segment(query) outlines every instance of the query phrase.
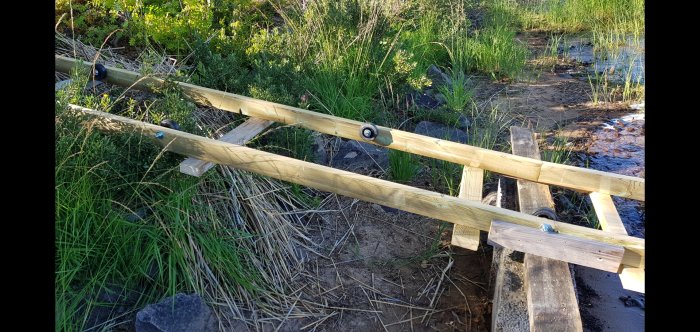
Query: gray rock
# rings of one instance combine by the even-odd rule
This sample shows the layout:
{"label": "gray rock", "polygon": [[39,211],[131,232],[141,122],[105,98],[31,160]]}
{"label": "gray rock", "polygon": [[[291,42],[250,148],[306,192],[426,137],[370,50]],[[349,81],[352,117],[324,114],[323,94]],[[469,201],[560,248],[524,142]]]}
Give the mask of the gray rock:
{"label": "gray rock", "polygon": [[445,98],[442,94],[436,93],[431,89],[426,89],[422,92],[416,92],[411,94],[412,100],[415,105],[422,108],[434,109],[445,104],[446,102]]}
{"label": "gray rock", "polygon": [[433,96],[433,98],[437,101],[439,105],[443,105],[447,104],[447,100],[445,96],[441,93],[435,93]]}
{"label": "gray rock", "polygon": [[467,143],[468,139],[467,135],[464,131],[446,126],[445,125],[428,121],[421,121],[416,127],[414,131],[415,133],[428,136],[452,141],[462,143]]}
{"label": "gray rock", "polygon": [[66,79],[68,80],[63,80],[55,83],[55,91],[59,91],[59,90],[63,89],[72,83],[72,80],[70,79]]}
{"label": "gray rock", "polygon": [[198,331],[217,331],[218,322],[216,317],[210,309],[203,301],[199,295],[195,294],[189,295],[179,293],[172,297],[167,298],[156,304],[150,304],[137,313],[136,317],[135,328],[135,332],[175,332]]}
{"label": "gray rock", "polygon": [[386,169],[388,166],[388,149],[371,144],[354,140],[349,140],[341,144],[336,155],[333,158],[332,163],[333,167],[356,172],[360,171],[377,170]]}
{"label": "gray rock", "polygon": [[436,89],[441,86],[446,86],[450,87],[452,85],[452,81],[450,77],[444,73],[435,65],[432,65],[428,68],[426,76],[432,81],[432,87]]}
{"label": "gray rock", "polygon": [[145,219],[149,214],[149,210],[145,207],[141,207],[134,210],[133,213],[128,213],[125,215],[125,219],[130,222],[134,222]]}
{"label": "gray rock", "polygon": [[468,129],[471,123],[470,118],[463,114],[460,114],[458,118],[458,128],[462,130],[464,130]]}
{"label": "gray rock", "polygon": [[326,165],[328,162],[328,154],[326,150],[326,143],[323,138],[320,134],[318,135],[313,135],[313,141],[312,147],[314,151],[314,161],[319,164]]}
{"label": "gray rock", "polygon": [[96,88],[97,87],[103,84],[104,82],[97,80],[90,80],[86,85],[85,89],[87,90]]}
{"label": "gray rock", "polygon": [[[121,316],[125,314],[130,306],[136,303],[140,295],[139,292],[128,290],[116,284],[108,283],[100,289],[95,297],[91,301],[91,306],[85,306],[91,308],[84,329],[88,330],[92,329],[99,330],[109,323],[112,318]],[[115,329],[123,327],[126,328],[126,323],[120,323]]]}

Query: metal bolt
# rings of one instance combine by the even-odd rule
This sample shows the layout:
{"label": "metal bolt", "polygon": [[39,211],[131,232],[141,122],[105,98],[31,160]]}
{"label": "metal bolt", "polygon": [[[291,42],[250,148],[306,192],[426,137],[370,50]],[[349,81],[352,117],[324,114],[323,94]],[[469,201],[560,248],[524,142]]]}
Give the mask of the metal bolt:
{"label": "metal bolt", "polygon": [[155,138],[160,139],[164,138],[164,133],[161,131],[159,131],[155,133]]}
{"label": "metal bolt", "polygon": [[552,234],[553,233],[557,233],[557,232],[550,224],[544,223],[541,226],[541,230],[544,232]]}
{"label": "metal bolt", "polygon": [[378,136],[378,128],[374,125],[370,123],[366,123],[361,126],[360,130],[360,134],[363,139],[372,141],[373,140]]}

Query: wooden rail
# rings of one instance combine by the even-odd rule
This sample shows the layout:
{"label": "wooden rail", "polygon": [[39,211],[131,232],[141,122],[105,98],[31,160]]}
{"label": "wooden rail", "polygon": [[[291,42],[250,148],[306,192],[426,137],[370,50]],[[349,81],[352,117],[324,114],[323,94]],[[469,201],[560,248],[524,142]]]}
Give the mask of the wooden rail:
{"label": "wooden rail", "polygon": [[524,226],[538,228],[546,223],[551,224],[559,233],[625,247],[623,263],[633,267],[643,266],[645,248],[644,239],[557,222],[527,214],[509,210],[413,187],[278,155],[230,143],[223,142],[107,113],[97,111],[70,104],[70,109],[91,118],[90,123],[100,129],[108,131],[136,131],[151,138],[163,146],[166,150],[203,160],[224,165],[228,165],[259,174],[359,199],[392,207],[425,216],[485,231],[489,231],[492,220],[499,220]]}
{"label": "wooden rail", "polygon": [[[379,136],[372,143],[415,154],[456,163],[471,167],[484,169],[512,177],[545,184],[564,187],[586,192],[597,192],[644,201],[645,179],[542,161],[434,138],[394,129],[379,126]],[[282,123],[301,126],[320,132],[361,141],[360,132],[361,122],[314,112],[298,108],[211,89],[181,82],[176,82],[186,95],[198,103],[249,116]],[[106,81],[122,86],[146,89],[164,84],[164,80],[153,76],[143,76],[138,73],[107,66],[108,72]],[[91,64],[71,58],[55,55],[56,70],[68,73],[75,65],[87,69],[91,68]]]}

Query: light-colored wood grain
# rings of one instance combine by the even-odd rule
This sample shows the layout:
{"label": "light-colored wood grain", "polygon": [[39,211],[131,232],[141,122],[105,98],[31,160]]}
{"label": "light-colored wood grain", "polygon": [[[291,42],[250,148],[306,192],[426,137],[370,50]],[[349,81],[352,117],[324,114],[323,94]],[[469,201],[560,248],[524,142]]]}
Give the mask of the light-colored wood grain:
{"label": "light-colored wood grain", "polygon": [[[425,136],[389,128],[379,126],[379,136],[369,143],[383,145],[389,148],[487,170],[517,178],[589,192],[600,192],[644,201],[644,179],[547,162]],[[359,132],[362,122],[351,120],[280,104],[274,103],[185,83],[177,82],[184,93],[198,103],[241,114],[287,124],[302,126],[319,132],[362,141]],[[151,76],[143,77],[138,73],[112,67],[108,67],[107,81],[114,84],[141,89],[148,89],[151,85],[160,86],[164,80]],[[55,60],[56,71],[67,72],[77,64],[89,69],[90,64],[79,62],[74,59],[56,55]]]}
{"label": "light-colored wood grain", "polygon": [[[218,139],[219,141],[231,143],[239,145],[244,145],[273,123],[272,121],[255,118],[250,118]],[[190,157],[180,163],[180,172],[190,175],[199,177],[214,166],[216,164]]]}
{"label": "light-colored wood grain", "polygon": [[[366,201],[400,209],[421,215],[478,229],[484,231],[488,231],[492,220],[499,220],[539,229],[543,223],[549,223],[561,233],[625,247],[625,263],[634,266],[640,262],[645,250],[644,239],[623,235],[618,235],[574,225],[552,221],[526,214],[413,187],[320,165],[203,137],[111,114],[72,105],[69,107],[78,113],[93,118],[85,125],[93,125],[102,130],[111,131],[134,131],[150,137],[169,151],[219,164],[231,166],[263,175]],[[163,132],[163,139],[155,139],[154,134],[158,132]]]}
{"label": "light-colored wood grain", "polygon": [[617,273],[624,254],[624,247],[607,244],[568,235],[553,233],[548,233],[532,228],[494,220],[491,224],[488,240],[490,244],[495,243],[507,248],[535,255],[594,268],[606,271]]}
{"label": "light-colored wood grain", "polygon": [[[482,169],[465,166],[463,169],[458,198],[461,198],[474,201],[481,201],[482,197],[482,193],[484,172]],[[480,240],[480,230],[474,228],[461,225],[454,225],[451,242],[454,245],[476,251],[478,248]]]}
{"label": "light-colored wood grain", "polygon": [[[594,192],[590,194],[591,201],[602,229],[605,231],[617,234],[627,234],[626,230],[612,199],[612,197],[608,195]],[[641,267],[633,267],[623,264],[619,275],[623,288],[641,293],[645,293],[645,272],[644,265]]]}
{"label": "light-colored wood grain", "polygon": [[543,332],[562,331],[581,332],[583,330],[579,307],[574,292],[569,265],[560,261],[553,265],[551,259],[535,255],[525,255],[525,278],[530,326],[530,332]]}
{"label": "light-colored wood grain", "polygon": [[[567,261],[584,260],[599,258],[589,253],[579,256],[577,249],[578,245],[567,241],[558,234],[552,234],[540,240],[528,241],[525,246],[528,250],[534,250],[540,244],[545,244],[545,251],[540,251],[535,254],[529,252],[524,255],[526,296],[527,302],[530,331],[534,332],[545,331],[582,331],[582,324],[574,287]],[[547,185],[521,180],[517,180],[519,208],[521,212],[532,214],[541,208],[555,209],[555,205]],[[533,132],[528,129],[514,126],[510,128],[512,153],[540,160],[540,153]],[[540,237],[544,234],[531,229],[524,231],[520,231],[513,235],[522,237],[526,234],[536,235]],[[618,260],[611,268],[616,268],[620,265]],[[615,247],[622,250],[621,254],[625,253],[623,248]],[[582,247],[588,247],[583,242]],[[559,258],[564,260],[557,260],[553,258]]]}

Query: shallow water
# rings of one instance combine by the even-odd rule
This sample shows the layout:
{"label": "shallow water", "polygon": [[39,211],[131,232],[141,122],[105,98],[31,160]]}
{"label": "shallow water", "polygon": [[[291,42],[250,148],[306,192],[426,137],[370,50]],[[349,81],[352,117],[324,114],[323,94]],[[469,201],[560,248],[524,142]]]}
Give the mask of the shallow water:
{"label": "shallow water", "polygon": [[[587,163],[589,168],[614,173],[639,177],[644,177],[645,161],[645,135],[644,131],[645,113],[633,113],[623,117],[614,119],[605,123],[593,133],[591,143],[587,150],[582,167]],[[627,231],[629,235],[644,238],[645,230],[645,217],[643,203],[635,200],[613,197],[616,206]]]}
{"label": "shallow water", "polygon": [[576,37],[564,42],[559,51],[571,58],[588,65],[587,67],[590,74],[595,76],[595,72],[602,76],[606,73],[609,80],[619,83],[624,83],[628,72],[631,76],[631,82],[635,83],[638,81],[643,85],[645,81],[644,75],[645,53],[645,41],[643,37],[636,39],[630,37],[626,38],[626,42],[613,52],[605,52],[596,50],[590,38],[582,37]]}

